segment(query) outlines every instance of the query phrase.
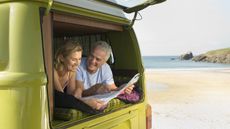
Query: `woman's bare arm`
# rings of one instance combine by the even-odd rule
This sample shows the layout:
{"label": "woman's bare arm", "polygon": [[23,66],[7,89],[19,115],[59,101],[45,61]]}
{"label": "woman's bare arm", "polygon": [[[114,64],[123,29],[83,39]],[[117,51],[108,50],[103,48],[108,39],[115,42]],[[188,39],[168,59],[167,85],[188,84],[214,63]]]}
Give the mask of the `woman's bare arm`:
{"label": "woman's bare arm", "polygon": [[54,68],[54,86],[57,91],[64,92],[62,87],[59,81],[59,77],[57,72]]}
{"label": "woman's bare arm", "polygon": [[69,86],[67,89],[67,93],[72,95],[76,98],[78,98],[78,99],[82,97],[83,88],[83,84],[80,82],[76,80],[75,81],[76,75],[76,73],[72,73],[70,77],[70,81]]}

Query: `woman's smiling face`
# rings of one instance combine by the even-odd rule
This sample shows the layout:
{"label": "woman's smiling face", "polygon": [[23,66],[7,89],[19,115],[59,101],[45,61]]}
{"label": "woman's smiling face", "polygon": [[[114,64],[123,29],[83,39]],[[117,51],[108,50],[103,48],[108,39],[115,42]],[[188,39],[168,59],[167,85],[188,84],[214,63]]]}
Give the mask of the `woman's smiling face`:
{"label": "woman's smiling face", "polygon": [[67,68],[68,71],[74,71],[72,72],[76,71],[77,67],[80,65],[82,56],[82,51],[77,51],[73,53],[68,56],[67,57],[64,61],[66,63],[64,63],[66,68]]}

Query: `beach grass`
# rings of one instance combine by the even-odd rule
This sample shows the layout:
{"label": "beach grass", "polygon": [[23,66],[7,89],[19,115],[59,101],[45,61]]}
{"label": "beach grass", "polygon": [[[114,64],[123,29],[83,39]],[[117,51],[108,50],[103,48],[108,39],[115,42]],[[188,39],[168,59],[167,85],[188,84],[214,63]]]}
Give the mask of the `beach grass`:
{"label": "beach grass", "polygon": [[221,49],[209,51],[205,54],[209,55],[223,55],[230,54],[230,48],[223,48],[225,49]]}

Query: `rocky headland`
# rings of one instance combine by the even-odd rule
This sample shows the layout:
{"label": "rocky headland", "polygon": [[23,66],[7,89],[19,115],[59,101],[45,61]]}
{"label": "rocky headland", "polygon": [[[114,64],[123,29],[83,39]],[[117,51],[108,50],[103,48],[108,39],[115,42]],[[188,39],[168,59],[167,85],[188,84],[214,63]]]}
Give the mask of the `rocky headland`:
{"label": "rocky headland", "polygon": [[180,58],[179,56],[180,60],[189,60],[193,58],[193,55],[191,51],[188,52],[187,52],[184,54],[180,55]]}
{"label": "rocky headland", "polygon": [[199,56],[195,56],[191,59],[196,62],[200,61],[205,62],[217,63],[230,64],[230,48],[226,48],[224,49],[220,49],[206,52],[206,53],[198,55]]}

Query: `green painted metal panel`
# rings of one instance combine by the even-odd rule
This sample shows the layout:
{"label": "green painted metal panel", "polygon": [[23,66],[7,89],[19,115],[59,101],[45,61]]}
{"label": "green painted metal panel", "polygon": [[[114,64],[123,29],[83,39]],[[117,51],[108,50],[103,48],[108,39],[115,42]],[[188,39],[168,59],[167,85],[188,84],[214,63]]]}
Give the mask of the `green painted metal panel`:
{"label": "green painted metal panel", "polygon": [[10,6],[10,20],[9,25],[10,23],[9,30],[9,71],[20,72],[44,72],[43,61],[42,51],[42,47],[41,28],[40,23],[39,8],[33,4],[31,3],[15,2],[17,3],[11,3]]}
{"label": "green painted metal panel", "polygon": [[0,24],[0,29],[1,27],[0,32],[0,71],[5,69],[7,67],[9,58],[9,43],[8,45],[9,39],[9,10],[10,12],[9,7],[8,5],[0,4],[0,19],[1,17]]}
{"label": "green painted metal panel", "polygon": [[0,95],[1,97],[0,102],[1,104],[0,109],[1,113],[0,118],[0,129],[34,129],[49,128],[48,104],[46,82],[47,84],[46,76],[44,72],[44,67],[42,47],[42,41],[40,21],[39,6],[30,2],[19,2],[10,2],[0,3],[0,15],[2,19],[0,21],[1,33],[0,40],[0,44],[1,54],[0,59],[4,62],[0,64],[2,68],[0,74]]}

